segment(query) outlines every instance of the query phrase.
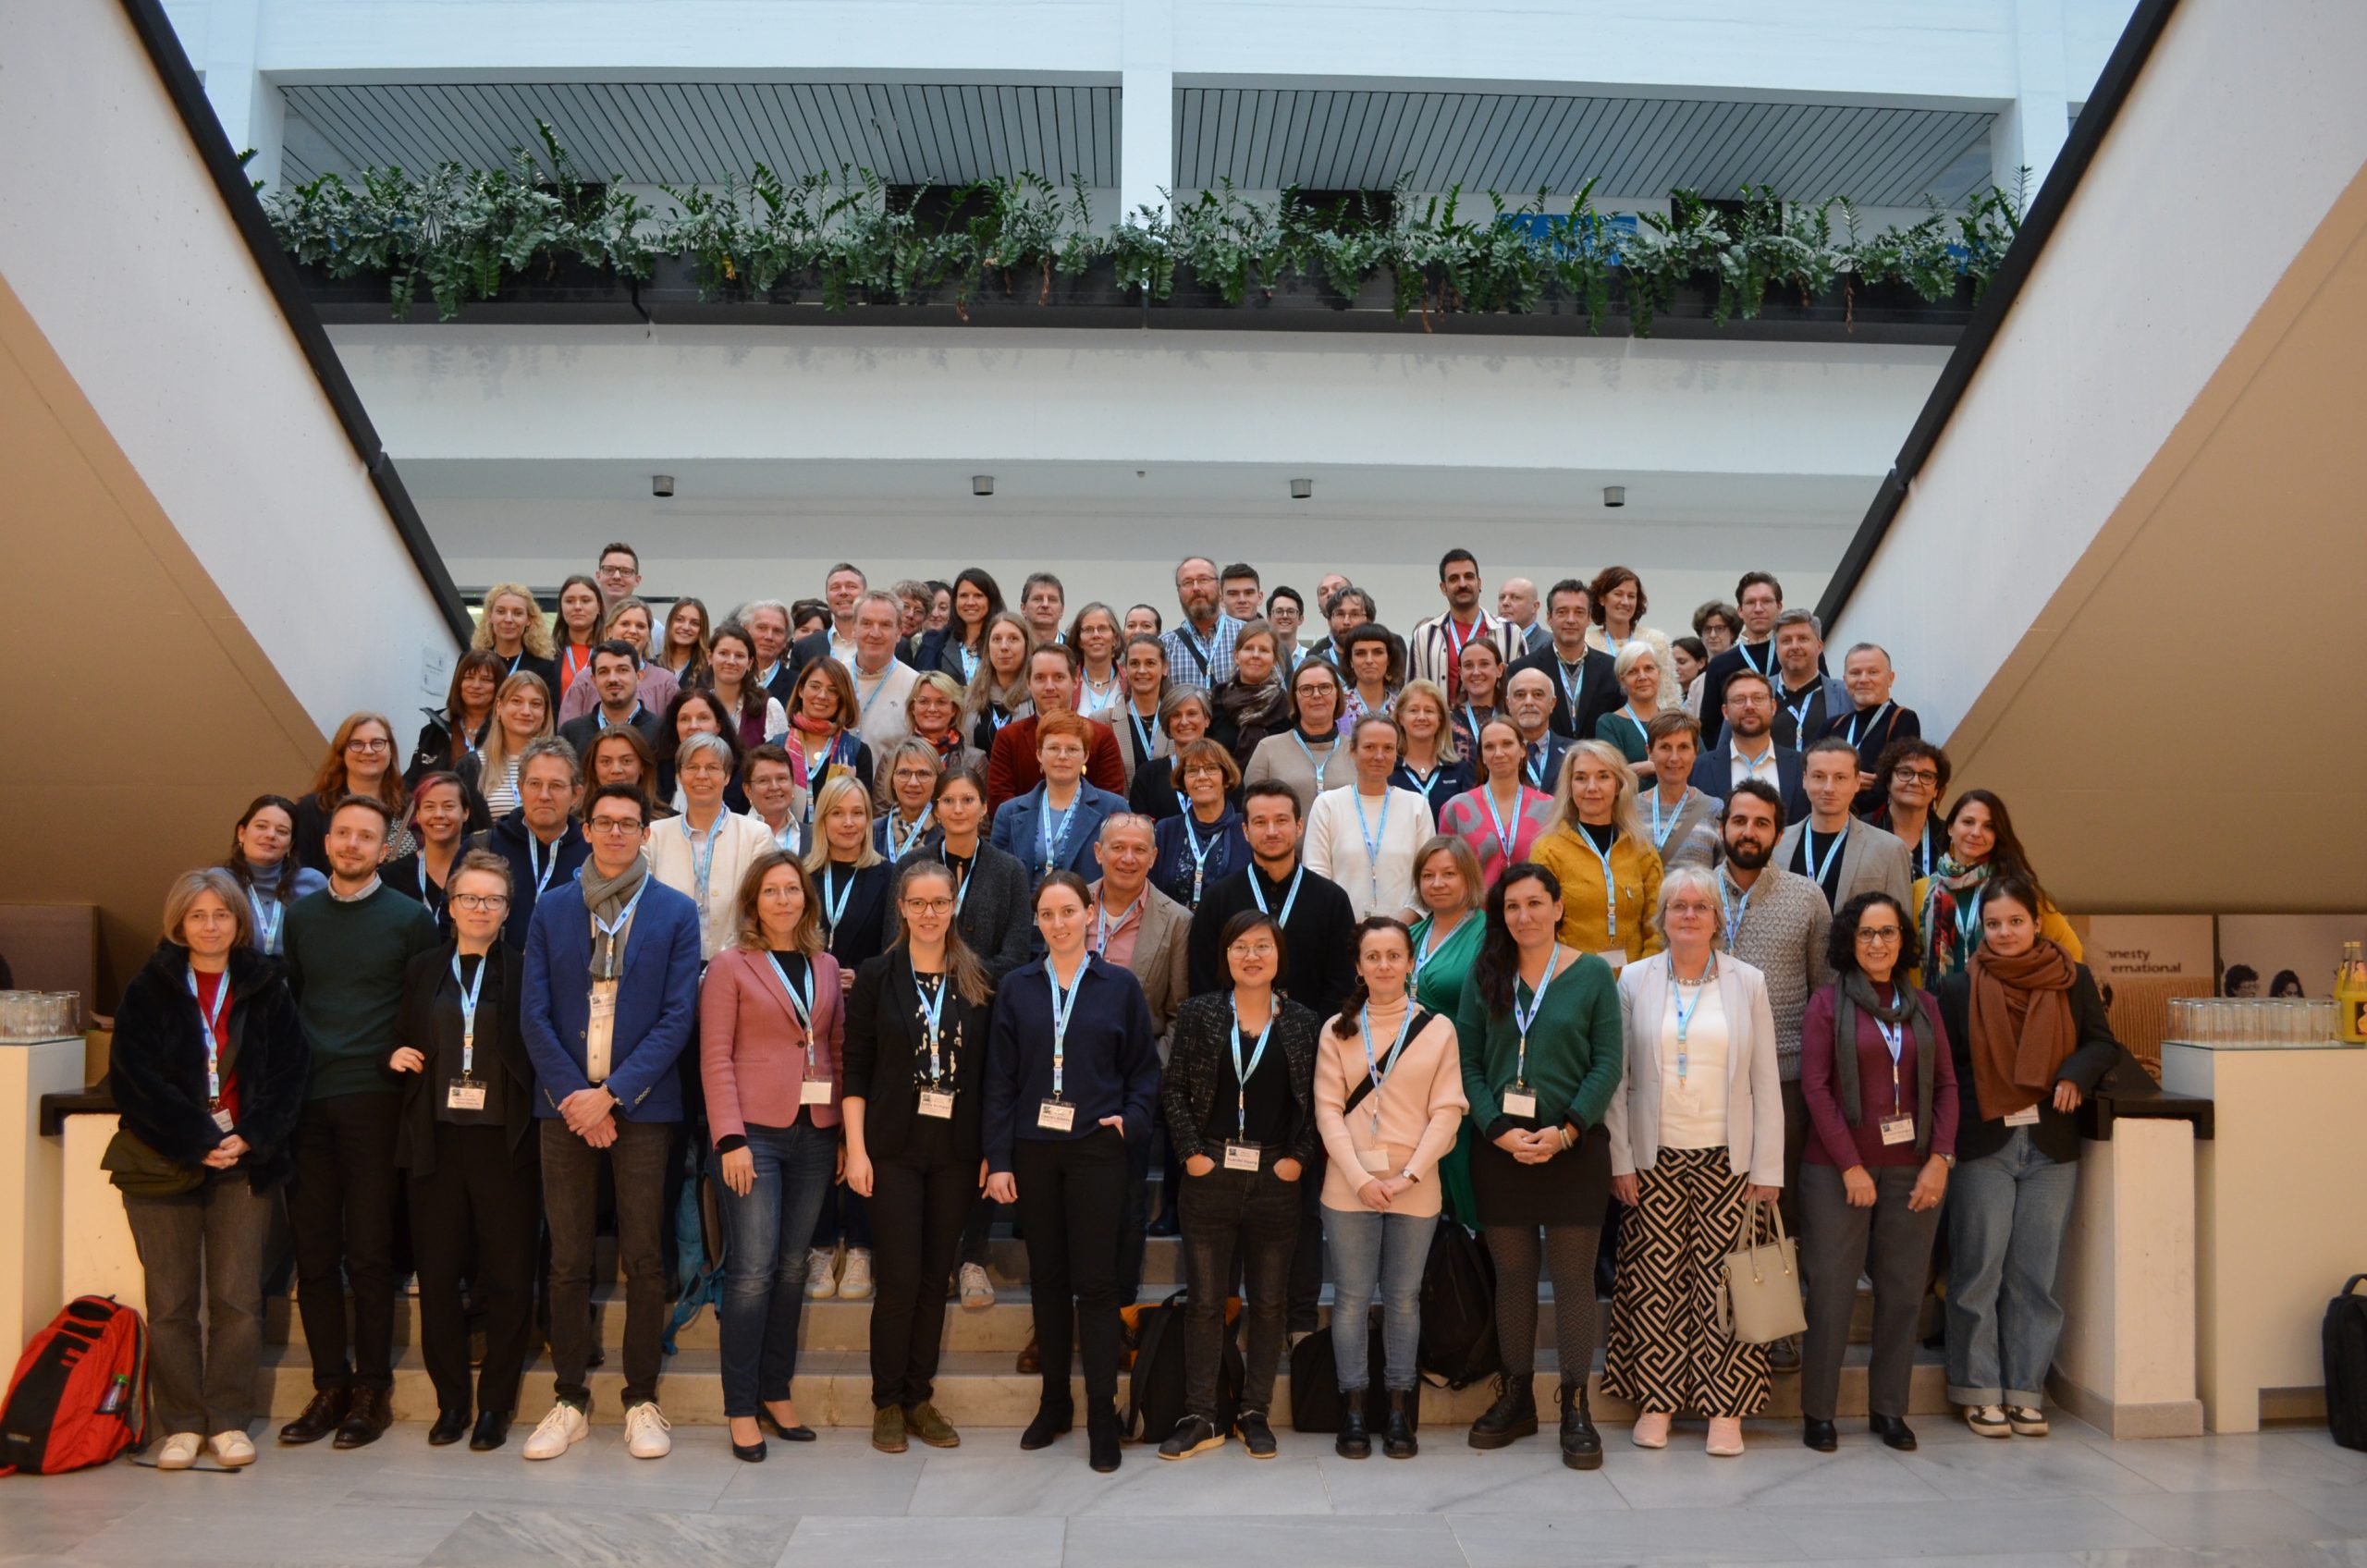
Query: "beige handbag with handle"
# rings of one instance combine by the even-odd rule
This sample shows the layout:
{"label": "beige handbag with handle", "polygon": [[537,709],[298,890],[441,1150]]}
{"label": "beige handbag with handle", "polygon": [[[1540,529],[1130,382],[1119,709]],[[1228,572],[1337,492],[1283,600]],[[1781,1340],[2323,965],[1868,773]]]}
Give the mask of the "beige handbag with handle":
{"label": "beige handbag with handle", "polygon": [[[1753,1201],[1745,1207],[1739,1249],[1727,1255],[1718,1294],[1719,1330],[1740,1342],[1765,1345],[1805,1331],[1806,1323],[1795,1244],[1786,1233],[1780,1211],[1773,1204]],[[1762,1241],[1762,1215],[1773,1217],[1772,1241]]]}

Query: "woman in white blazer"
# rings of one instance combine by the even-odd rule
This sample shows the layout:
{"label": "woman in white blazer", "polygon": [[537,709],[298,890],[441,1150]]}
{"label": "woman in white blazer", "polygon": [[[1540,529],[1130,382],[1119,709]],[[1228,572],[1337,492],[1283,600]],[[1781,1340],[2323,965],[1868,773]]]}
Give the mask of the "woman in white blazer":
{"label": "woman in white blazer", "polygon": [[1674,1414],[1694,1411],[1709,1418],[1708,1452],[1729,1457],[1742,1452],[1741,1420],[1763,1407],[1770,1390],[1765,1348],[1731,1339],[1717,1327],[1716,1298],[1725,1256],[1736,1246],[1749,1202],[1773,1203],[1783,1180],[1784,1126],[1772,1017],[1761,972],[1713,948],[1720,919],[1719,892],[1711,871],[1686,865],[1670,870],[1661,882],[1656,916],[1667,950],[1625,967],[1618,980],[1625,1038],[1625,1072],[1605,1118],[1614,1194],[1631,1210],[1622,1222],[1603,1389],[1641,1409],[1632,1439],[1642,1448],[1664,1448]]}
{"label": "woman in white blazer", "polygon": [[774,848],[773,836],[761,820],[731,813],[724,804],[724,791],[736,771],[737,757],[730,741],[720,734],[697,734],[682,741],[676,757],[676,776],[686,803],[682,815],[652,824],[645,847],[652,875],[662,884],[689,896],[699,907],[702,959],[709,960],[733,944],[739,928],[738,894],[747,869],[758,856]]}

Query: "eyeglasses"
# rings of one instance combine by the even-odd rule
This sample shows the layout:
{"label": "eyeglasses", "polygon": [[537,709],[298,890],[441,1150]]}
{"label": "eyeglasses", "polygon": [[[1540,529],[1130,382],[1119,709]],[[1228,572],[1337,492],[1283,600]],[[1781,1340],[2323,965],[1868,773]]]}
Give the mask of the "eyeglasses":
{"label": "eyeglasses", "polygon": [[485,895],[454,894],[448,900],[453,907],[466,911],[478,912],[504,909],[511,902],[508,895]]}
{"label": "eyeglasses", "polygon": [[1938,776],[1935,770],[1900,768],[1894,771],[1893,778],[1896,781],[1927,787],[1937,787]]}
{"label": "eyeglasses", "polygon": [[1857,943],[1870,945],[1888,945],[1899,942],[1903,937],[1903,930],[1897,926],[1873,927],[1860,926],[1854,935]]}
{"label": "eyeglasses", "polygon": [[586,832],[617,837],[637,834],[643,831],[643,824],[634,820],[613,818],[594,818],[586,824]]}
{"label": "eyeglasses", "polygon": [[391,749],[391,742],[386,739],[365,740],[356,738],[349,740],[345,749],[350,752],[360,752],[367,753],[386,753]]}
{"label": "eyeglasses", "polygon": [[951,913],[956,906],[951,898],[939,897],[926,900],[910,899],[901,900],[901,908],[908,915],[926,914],[935,916],[941,916]]}
{"label": "eyeglasses", "polygon": [[1229,955],[1236,959],[1250,960],[1269,960],[1277,957],[1277,948],[1269,941],[1252,944],[1235,944],[1228,949]]}
{"label": "eyeglasses", "polygon": [[1718,913],[1714,907],[1705,902],[1687,900],[1671,902],[1665,906],[1664,913],[1668,915],[1686,915],[1707,917]]}

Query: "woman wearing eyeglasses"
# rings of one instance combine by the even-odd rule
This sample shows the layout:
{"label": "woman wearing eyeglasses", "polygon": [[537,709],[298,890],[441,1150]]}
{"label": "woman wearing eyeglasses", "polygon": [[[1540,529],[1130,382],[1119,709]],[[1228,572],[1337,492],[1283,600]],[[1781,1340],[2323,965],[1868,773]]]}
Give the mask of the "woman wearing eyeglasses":
{"label": "woman wearing eyeglasses", "polygon": [[[293,852],[297,864],[326,876],[329,867],[326,851],[327,826],[337,803],[350,794],[365,794],[378,799],[395,822],[402,821],[406,795],[395,764],[393,726],[383,716],[366,711],[350,715],[338,727],[309,791],[296,802]],[[416,849],[416,840],[405,828],[390,834],[384,858],[392,860]]]}

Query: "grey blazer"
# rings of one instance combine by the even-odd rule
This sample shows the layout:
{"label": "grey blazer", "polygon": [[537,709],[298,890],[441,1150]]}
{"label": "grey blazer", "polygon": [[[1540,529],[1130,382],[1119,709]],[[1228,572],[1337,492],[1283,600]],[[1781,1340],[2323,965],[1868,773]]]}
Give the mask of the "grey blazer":
{"label": "grey blazer", "polygon": [[[1657,848],[1664,869],[1687,864],[1712,868],[1720,851],[1718,827],[1723,802],[1688,784],[1688,793],[1673,819],[1662,817],[1667,833]],[[1647,837],[1650,836],[1652,818],[1650,800],[1638,802]]]}
{"label": "grey blazer", "polygon": [[[1144,911],[1128,967],[1143,986],[1164,1065],[1175,1011],[1188,995],[1188,940],[1192,913],[1184,906],[1146,883]],[[1097,898],[1102,885],[1097,880],[1092,886]]]}
{"label": "grey blazer", "polygon": [[[1839,895],[1834,906],[1836,913],[1859,893],[1877,889],[1895,899],[1902,910],[1913,914],[1911,863],[1906,844],[1889,832],[1852,816],[1846,824],[1838,873]],[[1772,863],[1790,871],[1806,823],[1805,819],[1787,827],[1779,838]]]}
{"label": "grey blazer", "polygon": [[[1731,1172],[1760,1186],[1780,1187],[1784,1182],[1784,1124],[1773,1022],[1762,974],[1729,953],[1716,955],[1720,999],[1729,1032],[1727,1094],[1728,1148]],[[1617,976],[1625,1043],[1625,1072],[1605,1116],[1613,1176],[1653,1169],[1659,1150],[1662,1089],[1659,1043],[1668,994],[1669,960],[1663,954],[1625,965]]]}
{"label": "grey blazer", "polygon": [[[975,853],[958,923],[963,937],[998,988],[1008,975],[1032,960],[1037,935],[1030,909],[1030,891],[1027,872],[1017,859],[987,843],[982,836]],[[899,909],[892,896],[887,902],[883,924],[883,943],[893,944],[901,930]],[[906,858],[937,860],[943,854],[941,836],[936,834]]]}

